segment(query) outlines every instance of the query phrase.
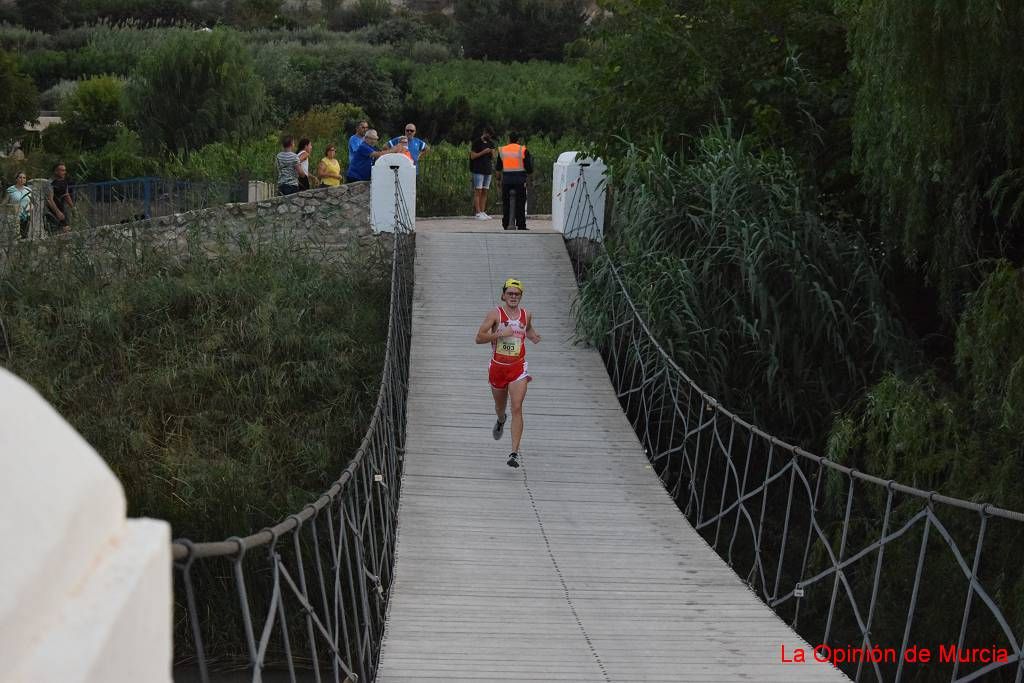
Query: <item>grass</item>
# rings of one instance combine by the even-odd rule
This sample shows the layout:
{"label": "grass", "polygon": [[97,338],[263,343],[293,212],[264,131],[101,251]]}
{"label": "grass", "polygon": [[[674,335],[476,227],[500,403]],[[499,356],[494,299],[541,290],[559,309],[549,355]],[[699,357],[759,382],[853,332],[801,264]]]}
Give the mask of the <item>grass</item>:
{"label": "grass", "polygon": [[0,279],[0,317],[7,334],[0,341],[4,365],[38,389],[105,459],[124,485],[131,515],[169,519],[175,536],[208,541],[259,529],[302,507],[336,477],[360,442],[378,387],[386,332],[389,267],[355,256],[349,262],[313,263],[282,243],[178,261],[145,247],[108,268],[73,248],[14,260]]}

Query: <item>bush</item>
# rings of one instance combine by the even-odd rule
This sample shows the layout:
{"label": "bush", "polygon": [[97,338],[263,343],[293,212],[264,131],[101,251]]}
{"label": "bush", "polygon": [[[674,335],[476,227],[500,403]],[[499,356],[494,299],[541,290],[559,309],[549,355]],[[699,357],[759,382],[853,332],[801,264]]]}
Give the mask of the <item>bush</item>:
{"label": "bush", "polygon": [[312,140],[336,140],[341,147],[346,138],[346,131],[354,129],[354,124],[368,117],[361,107],[350,104],[336,104],[331,106],[317,105],[305,113],[294,117],[288,122],[285,131],[297,137],[307,137]]}
{"label": "bush", "polygon": [[126,116],[124,90],[125,84],[123,80],[110,76],[98,76],[80,82],[61,103],[60,115],[77,148],[82,149],[94,149],[102,146],[115,136],[118,125],[124,123]]}
{"label": "bush", "polygon": [[138,134],[122,126],[115,126],[111,137],[98,149],[83,153],[76,167],[72,169],[78,182],[93,181],[103,181],[153,175],[159,172],[159,164],[156,159],[140,154],[144,144]]}
{"label": "bush", "polygon": [[209,32],[177,32],[144,57],[128,86],[128,97],[136,125],[150,147],[161,147],[170,151],[196,149],[207,143],[222,140],[237,140],[256,132],[261,124],[264,107],[264,86],[253,70],[252,59],[239,40],[231,33],[221,30]]}

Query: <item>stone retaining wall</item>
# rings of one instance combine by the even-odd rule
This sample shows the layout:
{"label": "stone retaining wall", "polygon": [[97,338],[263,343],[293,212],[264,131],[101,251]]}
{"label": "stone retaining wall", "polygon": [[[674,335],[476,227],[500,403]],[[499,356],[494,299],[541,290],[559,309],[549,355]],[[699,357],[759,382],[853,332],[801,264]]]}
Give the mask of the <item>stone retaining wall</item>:
{"label": "stone retaining wall", "polygon": [[[117,254],[126,246],[150,246],[174,255],[185,255],[198,248],[213,252],[223,251],[225,245],[264,242],[275,239],[285,239],[313,255],[336,252],[344,248],[376,242],[370,226],[370,183],[362,182],[327,188],[319,188],[287,196],[280,196],[257,202],[228,204],[184,213],[72,232],[30,240],[32,251],[38,254],[57,248],[64,249],[69,242],[95,253]],[[19,253],[26,241],[18,243],[12,231],[6,231],[0,259]]]}

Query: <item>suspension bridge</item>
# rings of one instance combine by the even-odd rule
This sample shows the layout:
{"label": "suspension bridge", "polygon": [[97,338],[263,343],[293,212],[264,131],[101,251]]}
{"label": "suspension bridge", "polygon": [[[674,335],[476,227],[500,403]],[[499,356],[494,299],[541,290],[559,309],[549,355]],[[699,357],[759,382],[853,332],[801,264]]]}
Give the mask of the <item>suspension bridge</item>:
{"label": "suspension bridge", "polygon": [[[1012,616],[1012,597],[986,589],[983,560],[1019,537],[1024,515],[860,473],[799,449],[749,424],[699,389],[653,338],[612,268],[606,284],[615,291],[605,339],[595,349],[575,341],[573,310],[579,280],[605,252],[593,233],[593,207],[575,199],[565,235],[536,220],[528,232],[504,232],[493,222],[419,220],[414,238],[408,208],[396,189],[389,334],[380,391],[366,436],[347,470],[324,494],[271,529],[215,543],[176,542],[174,549],[177,589],[192,642],[180,645],[202,681],[215,680],[210,621],[231,622],[245,644],[246,680],[775,681],[880,680],[1023,681],[1022,635]],[[493,406],[486,380],[487,347],[473,344],[475,329],[497,299],[499,283],[508,275],[520,278],[542,342],[528,349],[532,381],[525,404],[524,467],[506,468],[507,442],[492,441]],[[955,651],[1002,653],[924,667],[907,654],[919,651],[922,622],[939,613]],[[942,565],[941,604],[924,604],[935,593],[930,568]],[[894,658],[854,655],[875,650]]]}
{"label": "suspension bridge", "polygon": [[[480,222],[418,222],[406,451],[399,515],[396,570],[377,680],[658,681],[698,680],[819,681],[845,679],[827,663],[786,671],[779,660],[780,645],[808,647],[768,609],[685,521],[654,472],[618,403],[598,352],[575,343],[571,307],[577,283],[560,235],[536,223],[529,233],[479,228]],[[525,302],[544,340],[527,351],[532,375],[525,408],[524,466],[518,471],[504,466],[509,444],[491,439],[494,412],[485,372],[490,346],[474,344],[473,335],[486,312],[495,305],[498,284],[513,275],[526,284]]]}

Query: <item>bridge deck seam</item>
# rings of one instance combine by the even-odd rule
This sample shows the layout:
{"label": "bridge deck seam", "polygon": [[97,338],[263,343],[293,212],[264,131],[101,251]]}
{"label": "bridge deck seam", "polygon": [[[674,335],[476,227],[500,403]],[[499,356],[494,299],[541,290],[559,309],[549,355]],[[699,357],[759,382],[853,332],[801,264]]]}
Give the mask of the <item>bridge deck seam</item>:
{"label": "bridge deck seam", "polygon": [[575,620],[576,624],[597,664],[605,681],[611,683],[607,670],[589,634],[581,619],[570,590],[560,569],[552,547],[550,539],[544,526],[544,522],[529,482],[525,460],[522,465],[522,474],[523,484],[529,498],[532,509],[535,515],[540,532],[543,537],[547,553],[563,591],[565,600]]}

